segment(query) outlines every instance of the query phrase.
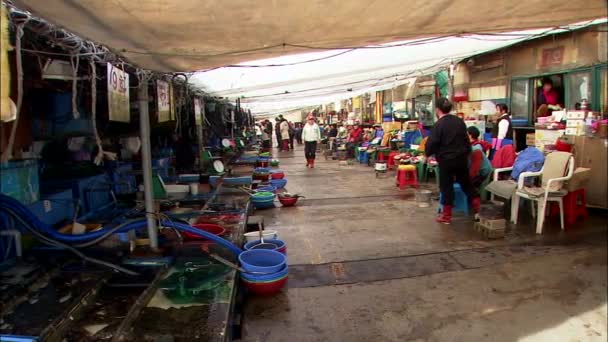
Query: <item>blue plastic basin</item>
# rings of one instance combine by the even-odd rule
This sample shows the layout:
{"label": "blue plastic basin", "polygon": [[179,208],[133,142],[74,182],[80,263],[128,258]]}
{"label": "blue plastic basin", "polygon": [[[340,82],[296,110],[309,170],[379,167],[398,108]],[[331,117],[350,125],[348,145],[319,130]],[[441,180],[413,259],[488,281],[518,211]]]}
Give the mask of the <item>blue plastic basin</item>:
{"label": "blue plastic basin", "polygon": [[[284,241],[277,239],[264,239],[264,243],[269,243],[277,245],[277,247],[275,250],[281,249],[282,248],[286,245]],[[253,241],[248,242],[244,245],[244,249],[247,250],[252,249],[250,248],[261,243],[261,240],[255,240]]]}
{"label": "blue plastic basin", "polygon": [[270,282],[285,277],[288,273],[288,266],[285,264],[279,271],[271,274],[260,275],[256,274],[246,273],[241,273],[241,277],[246,280],[250,282],[256,283],[259,282]]}
{"label": "blue plastic basin", "polygon": [[270,181],[271,184],[278,189],[281,189],[285,187],[287,183],[287,179],[274,179]]}
{"label": "blue plastic basin", "polygon": [[286,256],[279,252],[273,250],[253,249],[255,250],[250,250],[240,253],[238,258],[242,268],[246,271],[252,272],[275,273],[283,269],[286,264]]}

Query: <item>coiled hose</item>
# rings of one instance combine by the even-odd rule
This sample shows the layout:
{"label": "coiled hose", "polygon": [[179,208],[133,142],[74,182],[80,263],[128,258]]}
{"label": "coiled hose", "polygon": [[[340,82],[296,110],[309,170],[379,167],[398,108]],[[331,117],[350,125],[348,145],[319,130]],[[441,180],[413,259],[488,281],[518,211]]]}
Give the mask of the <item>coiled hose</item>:
{"label": "coiled hose", "polygon": [[[92,232],[77,235],[65,234],[58,232],[49,225],[43,222],[26,207],[16,200],[6,195],[0,194],[0,210],[8,209],[22,220],[26,224],[34,229],[38,232],[54,240],[74,244],[74,247],[87,247],[99,242],[113,234],[118,233],[122,233],[147,227],[147,222],[145,218],[125,222],[115,227],[109,228],[105,228]],[[187,224],[166,220],[160,220],[161,224],[181,231],[190,233],[213,241],[227,249],[236,255],[240,254],[242,250],[227,240],[210,233],[194,228]]]}

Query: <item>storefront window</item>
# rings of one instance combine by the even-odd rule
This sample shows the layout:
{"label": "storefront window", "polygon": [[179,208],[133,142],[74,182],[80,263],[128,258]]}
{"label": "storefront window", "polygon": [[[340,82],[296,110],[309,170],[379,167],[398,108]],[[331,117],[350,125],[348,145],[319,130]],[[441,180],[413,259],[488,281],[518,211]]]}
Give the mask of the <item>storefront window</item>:
{"label": "storefront window", "polygon": [[569,109],[576,109],[580,108],[580,105],[583,100],[590,102],[592,101],[592,93],[591,72],[585,71],[581,72],[570,73],[566,75],[567,79],[567,85],[568,89],[567,96],[566,107]]}
{"label": "storefront window", "polygon": [[608,68],[602,68],[599,73],[600,83],[599,108],[602,114],[607,114],[608,112]]}
{"label": "storefront window", "polygon": [[523,79],[519,80],[513,80],[511,84],[511,114],[513,119],[522,119],[529,120],[529,107],[530,103],[529,92],[529,85],[530,83],[528,79]]}

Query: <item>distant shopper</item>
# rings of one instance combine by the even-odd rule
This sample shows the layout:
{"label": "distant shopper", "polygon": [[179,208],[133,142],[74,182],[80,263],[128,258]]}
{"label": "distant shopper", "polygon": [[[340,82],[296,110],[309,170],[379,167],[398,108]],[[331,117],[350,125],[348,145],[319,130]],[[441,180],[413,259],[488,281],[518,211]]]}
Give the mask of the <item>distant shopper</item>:
{"label": "distant shopper", "polygon": [[291,150],[295,149],[294,148],[294,141],[296,133],[295,127],[293,123],[292,121],[288,122],[289,126],[289,145]]}
{"label": "distant shopper", "polygon": [[260,141],[262,137],[262,129],[260,124],[258,123],[256,123],[254,127],[255,131],[255,135],[257,140]]}
{"label": "distant shopper", "polygon": [[511,119],[508,108],[507,104],[497,104],[496,106],[499,116],[495,125],[492,132],[492,147],[496,150],[502,146],[504,138],[505,139],[513,140],[513,131]]}
{"label": "distant shopper", "polygon": [[274,128],[277,141],[277,146],[280,151],[282,148],[282,142],[280,126],[283,116],[282,118],[282,114],[275,119],[276,122]]}
{"label": "distant shopper", "polygon": [[262,131],[262,147],[266,149],[272,148],[271,147],[272,126],[268,120],[265,120],[263,124],[264,128]]}
{"label": "distant shopper", "polygon": [[302,132],[302,138],[304,142],[305,146],[305,155],[307,162],[307,168],[314,168],[314,161],[315,163],[317,145],[321,139],[321,133],[320,128],[315,122],[315,117],[310,113],[307,118],[307,122],[304,126]]}
{"label": "distant shopper", "polygon": [[281,118],[280,124],[279,126],[281,139],[282,143],[281,148],[282,151],[289,151],[289,145],[290,137],[289,128],[289,124],[287,120],[283,118]]}
{"label": "distant shopper", "polygon": [[478,128],[472,126],[467,128],[467,131],[472,150],[469,156],[469,176],[475,192],[474,197],[479,193],[482,184],[492,171],[492,165],[487,157],[484,149],[485,141],[479,140],[480,132]]}
{"label": "distant shopper", "polygon": [[434,155],[438,163],[439,169],[440,193],[441,191],[443,208],[442,213],[437,217],[436,221],[440,223],[447,224],[451,224],[452,213],[454,198],[454,182],[458,182],[472,204],[473,210],[477,215],[480,205],[480,198],[474,195],[474,190],[469,177],[468,158],[471,151],[471,147],[467,132],[467,128],[463,120],[454,115],[450,115],[452,108],[451,102],[445,98],[439,98],[436,102],[436,114],[438,119],[433,128],[425,147],[425,155],[428,157]]}
{"label": "distant shopper", "polygon": [[302,124],[300,123],[296,123],[295,133],[295,137],[298,144],[299,145],[303,144],[302,143]]}

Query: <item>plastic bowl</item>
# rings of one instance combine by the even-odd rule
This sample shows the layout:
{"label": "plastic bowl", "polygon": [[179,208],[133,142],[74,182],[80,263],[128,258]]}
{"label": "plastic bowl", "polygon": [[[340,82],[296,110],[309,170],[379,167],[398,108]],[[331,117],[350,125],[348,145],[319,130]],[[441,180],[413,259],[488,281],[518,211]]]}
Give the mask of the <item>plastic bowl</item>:
{"label": "plastic bowl", "polygon": [[[217,236],[221,236],[225,234],[226,233],[226,229],[220,225],[207,223],[198,223],[191,226],[194,228],[213,234]],[[183,234],[188,237],[192,239],[203,240],[207,240],[197,235],[187,232],[184,231]]]}
{"label": "plastic bowl", "polygon": [[259,186],[257,189],[258,191],[263,192],[275,193],[277,189],[275,186],[271,185],[266,185],[264,186]]}
{"label": "plastic bowl", "polygon": [[271,171],[271,169],[262,167],[258,167],[254,169],[254,173],[270,173]]}
{"label": "plastic bowl", "polygon": [[269,282],[263,283],[259,283],[251,282],[245,279],[242,280],[245,286],[249,292],[255,295],[262,296],[269,296],[274,295],[280,292],[286,286],[288,279],[287,275],[283,278]]}
{"label": "plastic bowl", "polygon": [[298,201],[298,197],[287,197],[279,196],[279,200],[282,205],[286,207],[294,206],[297,202]]}
{"label": "plastic bowl", "polygon": [[288,275],[288,265],[285,265],[280,271],[275,273],[269,274],[261,274],[243,273],[245,272],[240,273],[242,279],[246,280],[252,283],[267,283],[271,282],[276,281],[283,278]]}
{"label": "plastic bowl", "polygon": [[286,175],[282,172],[278,173],[272,173],[270,174],[271,178],[271,179],[275,180],[279,180],[284,178],[285,176]]}
{"label": "plastic bowl", "polygon": [[270,182],[272,186],[276,187],[277,189],[281,189],[285,187],[287,183],[287,179],[272,179]]}
{"label": "plastic bowl", "polygon": [[251,197],[252,202],[264,202],[272,200],[274,200],[276,196],[273,192],[265,191],[261,190],[261,189],[262,188],[257,188],[260,189],[261,191],[254,194]]}
{"label": "plastic bowl", "polygon": [[279,252],[272,250],[254,249],[245,251],[239,254],[238,258],[241,265],[244,270],[250,272],[276,273],[282,270],[286,264],[286,256]]}
{"label": "plastic bowl", "polygon": [[[264,239],[266,240],[277,239],[278,237],[277,231],[273,230],[263,230],[262,233]],[[259,234],[258,230],[253,232],[245,233],[244,235],[246,239],[247,243],[248,242],[259,240]]]}
{"label": "plastic bowl", "polygon": [[[286,254],[286,244],[284,241],[277,239],[268,239],[264,238],[264,243],[269,243],[274,244],[278,247],[274,249],[274,250],[279,252],[283,254]],[[247,242],[244,246],[244,250],[249,250],[253,247],[261,243],[261,240],[254,240]],[[257,236],[258,236],[259,239],[259,233]]]}

